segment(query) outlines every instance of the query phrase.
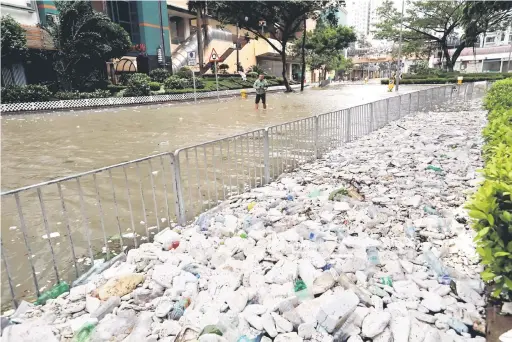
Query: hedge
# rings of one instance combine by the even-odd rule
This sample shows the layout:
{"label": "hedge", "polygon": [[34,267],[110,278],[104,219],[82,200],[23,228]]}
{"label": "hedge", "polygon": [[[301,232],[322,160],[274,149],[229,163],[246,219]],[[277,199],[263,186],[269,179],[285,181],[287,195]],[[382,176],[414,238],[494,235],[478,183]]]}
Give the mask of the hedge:
{"label": "hedge", "polygon": [[492,296],[509,300],[512,295],[512,154],[512,100],[510,96],[512,92],[512,78],[495,82],[484,100],[485,106],[489,111],[487,125],[483,131],[484,142],[483,153],[485,166],[482,172],[484,180],[474,195],[466,205],[472,220],[472,227],[477,233],[475,240],[484,270],[481,274],[483,280],[493,285]]}
{"label": "hedge", "polygon": [[[400,80],[400,84],[436,84],[457,83],[457,76],[450,78],[441,78],[437,77],[433,78],[404,78]],[[484,75],[469,76],[463,75],[463,82],[491,81],[505,79],[512,76],[512,74],[508,75],[504,74],[482,74]],[[381,84],[389,84],[389,79],[381,79]]]}
{"label": "hedge", "polygon": [[471,73],[449,72],[439,72],[441,73],[423,74],[406,74],[408,73],[403,74],[403,79],[417,79],[440,78],[455,78],[455,79],[459,76],[463,76],[464,78],[469,77],[486,77],[493,78],[498,77],[496,78],[504,77],[502,78],[512,77],[512,74],[502,73]]}

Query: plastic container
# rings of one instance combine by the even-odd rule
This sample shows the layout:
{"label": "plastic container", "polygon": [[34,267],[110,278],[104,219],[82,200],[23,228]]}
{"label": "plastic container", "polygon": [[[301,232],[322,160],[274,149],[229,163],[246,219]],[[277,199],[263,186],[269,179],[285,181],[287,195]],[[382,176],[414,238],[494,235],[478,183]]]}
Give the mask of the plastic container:
{"label": "plastic container", "polygon": [[431,170],[437,172],[441,172],[443,171],[442,168],[436,166],[430,165],[429,164],[426,168],[426,170]]}
{"label": "plastic container", "polygon": [[75,333],[73,337],[72,342],[85,342],[89,341],[90,337],[94,331],[96,324],[90,323],[86,323]]}
{"label": "plastic container", "polygon": [[294,286],[294,291],[296,296],[300,302],[302,302],[306,300],[313,299],[314,297],[307,287],[304,281],[300,279],[296,279]]}
{"label": "plastic container", "polygon": [[380,261],[378,251],[376,247],[367,247],[366,251],[367,255],[367,259],[370,264],[375,266],[376,265],[380,264]]}
{"label": "plastic container", "polygon": [[69,292],[70,288],[69,284],[68,284],[64,281],[56,285],[49,290],[40,295],[35,303],[37,305],[44,305],[48,299],[54,299],[64,293]]}
{"label": "plastic container", "polygon": [[424,209],[423,207],[424,212],[430,215],[436,215],[438,214],[436,210],[433,208],[429,206],[424,206]]}
{"label": "plastic container", "polygon": [[404,228],[404,232],[406,237],[409,239],[414,241],[416,238],[416,231],[415,227],[409,224],[406,224]]}
{"label": "plastic container", "polygon": [[166,250],[170,250],[175,249],[179,246],[180,239],[180,235],[177,233],[173,231],[168,228],[167,228],[156,234],[154,240],[162,244],[162,249]]}
{"label": "plastic container", "polygon": [[442,263],[433,253],[433,252],[429,250],[423,252],[424,259],[425,259],[428,265],[432,270],[438,277],[449,276],[449,271]]}
{"label": "plastic container", "polygon": [[386,276],[379,279],[381,280],[381,284],[385,285],[392,286],[392,278],[390,276]]}

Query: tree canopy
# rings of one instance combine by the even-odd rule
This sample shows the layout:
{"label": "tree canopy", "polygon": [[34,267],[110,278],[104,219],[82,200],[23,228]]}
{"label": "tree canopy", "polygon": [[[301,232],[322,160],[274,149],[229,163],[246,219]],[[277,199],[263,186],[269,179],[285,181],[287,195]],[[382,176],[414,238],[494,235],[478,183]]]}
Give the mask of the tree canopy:
{"label": "tree canopy", "polygon": [[[281,56],[281,60],[283,64],[282,74],[287,91],[291,91],[286,74],[287,53],[287,44],[294,40],[297,32],[302,31],[304,20],[307,18],[318,18],[321,11],[326,11],[328,18],[333,20],[334,16],[333,14],[335,9],[342,5],[345,2],[340,0],[328,1],[317,1],[296,0],[292,1],[217,1],[208,3],[208,8],[211,14],[221,22],[237,25],[242,28],[252,33],[257,37],[263,39]],[[262,28],[260,24],[263,20],[266,26]],[[276,39],[277,43],[271,40],[270,38]]]}
{"label": "tree canopy", "polygon": [[[433,47],[438,47],[443,50],[447,68],[452,71],[455,63],[464,48],[473,46],[481,33],[503,29],[512,20],[512,11],[510,5],[500,5],[491,1],[480,1],[474,2],[462,0],[446,1],[434,1],[421,0],[417,1],[408,1],[408,7],[403,19],[403,28],[404,54],[419,53],[424,53]],[[401,13],[394,7],[392,0],[386,0],[377,12],[382,21],[377,24],[376,38],[394,41],[399,40],[400,22]],[[461,38],[452,55],[449,50],[450,42]],[[458,31],[464,32],[459,38]]]}
{"label": "tree canopy", "polygon": [[[305,45],[306,57],[306,61],[312,70],[321,70],[323,74],[322,78],[325,78],[327,72],[333,70],[345,70],[348,61],[342,55],[342,50],[348,48],[350,43],[356,41],[356,35],[351,27],[333,25],[320,19],[318,19],[316,29],[307,33]],[[298,50],[302,47],[298,45]]]}
{"label": "tree canopy", "polygon": [[2,66],[8,66],[20,61],[25,55],[27,51],[27,40],[25,31],[18,22],[8,15],[1,17],[1,60]]}
{"label": "tree canopy", "polygon": [[106,80],[104,73],[106,61],[123,56],[131,46],[131,42],[127,33],[121,26],[111,21],[109,17],[102,13],[93,10],[89,1],[82,0],[74,1],[56,1],[55,4],[58,10],[58,21],[49,21],[47,25],[43,27],[51,36],[57,50],[54,56],[54,68],[57,73],[60,84],[65,90],[91,88],[95,88],[98,82]]}

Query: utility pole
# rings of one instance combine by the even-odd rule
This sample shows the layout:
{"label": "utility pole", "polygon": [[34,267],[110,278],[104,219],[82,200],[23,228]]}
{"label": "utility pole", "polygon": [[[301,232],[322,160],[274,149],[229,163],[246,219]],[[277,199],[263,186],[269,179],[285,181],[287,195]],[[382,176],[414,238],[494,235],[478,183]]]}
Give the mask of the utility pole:
{"label": "utility pole", "polygon": [[[160,21],[161,41],[162,45],[163,59],[163,63],[164,69],[166,66],[166,55],[165,42],[165,38],[163,26],[162,7],[162,1],[160,0],[158,2]],[[172,60],[170,64],[171,68],[171,75],[172,73]]]}
{"label": "utility pole", "polygon": [[396,90],[398,93],[399,88],[402,60],[401,62],[402,55],[401,57],[402,41],[403,22],[404,10],[404,4],[405,0],[402,0],[402,6],[401,15],[400,26],[399,47],[398,58],[398,62],[396,80]]}
{"label": "utility pole", "polygon": [[304,27],[303,31],[302,44],[302,61],[301,80],[301,91],[305,90],[304,89],[305,77],[306,66],[305,61],[305,52],[306,32],[306,18],[305,16],[303,23]]}
{"label": "utility pole", "polygon": [[236,73],[240,72],[239,71],[239,26],[237,21],[236,32],[236,41],[235,45],[236,47]]}
{"label": "utility pole", "polygon": [[203,56],[203,38],[202,31],[203,33],[202,26],[202,6],[201,2],[198,2],[198,6],[196,9],[196,29],[198,48],[199,67],[200,73],[201,75],[201,71],[204,65]]}

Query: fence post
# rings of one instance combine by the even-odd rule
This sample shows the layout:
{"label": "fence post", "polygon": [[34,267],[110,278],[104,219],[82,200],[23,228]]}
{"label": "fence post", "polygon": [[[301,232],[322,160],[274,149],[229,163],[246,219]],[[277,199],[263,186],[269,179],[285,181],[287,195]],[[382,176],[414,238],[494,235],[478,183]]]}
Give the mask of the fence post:
{"label": "fence post", "polygon": [[399,119],[402,117],[401,112],[402,99],[403,95],[399,95]]}
{"label": "fence post", "polygon": [[346,116],[345,123],[345,142],[349,142],[351,137],[350,136],[351,131],[350,128],[351,123],[352,107],[351,108],[350,107]]}
{"label": "fence post", "polygon": [[175,204],[177,220],[179,225],[186,226],[186,219],[185,210],[181,180],[181,175],[179,159],[179,150],[174,153],[170,153],[171,162],[173,171],[174,182],[173,183],[173,188],[175,195]]}
{"label": "fence post", "polygon": [[389,123],[389,108],[390,98],[387,98],[386,101],[386,111],[385,120],[385,124]]}
{"label": "fence post", "polygon": [[370,117],[369,128],[368,133],[372,132],[374,129],[374,103],[376,102],[372,102],[371,104],[370,102]]}
{"label": "fence post", "polygon": [[269,184],[270,182],[270,168],[269,147],[269,137],[268,128],[265,128],[263,134],[263,147],[264,167],[264,176],[265,184]]}
{"label": "fence post", "polygon": [[319,116],[317,115],[315,116],[314,117],[314,154],[316,159],[318,159],[321,157],[319,139]]}
{"label": "fence post", "polygon": [[412,96],[412,93],[409,93],[409,104],[408,115],[412,114],[411,113]]}
{"label": "fence post", "polygon": [[421,90],[417,92],[418,96],[416,97],[418,98],[417,101],[417,107],[416,112],[419,113],[420,111],[420,104]]}

